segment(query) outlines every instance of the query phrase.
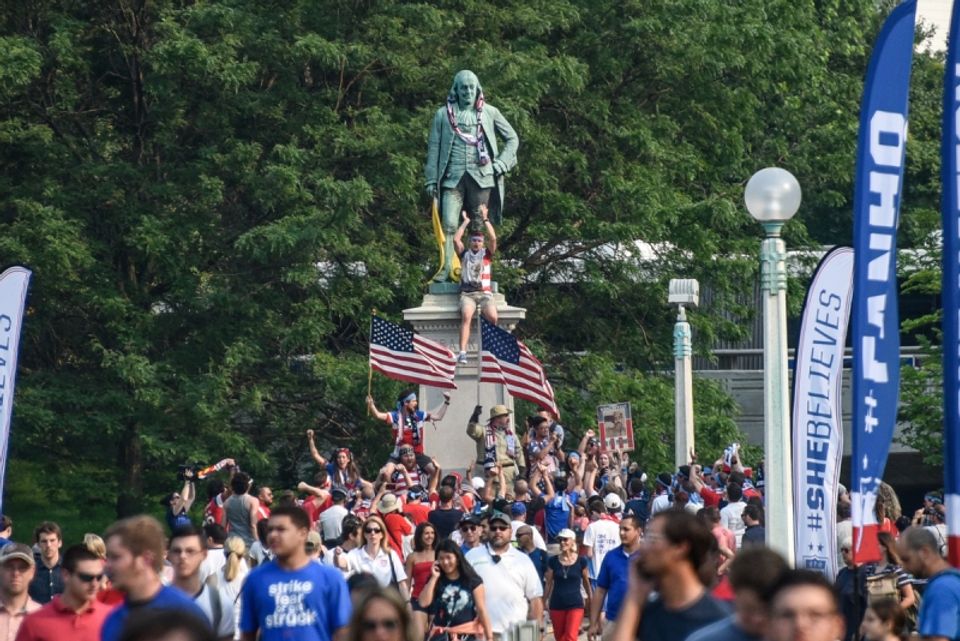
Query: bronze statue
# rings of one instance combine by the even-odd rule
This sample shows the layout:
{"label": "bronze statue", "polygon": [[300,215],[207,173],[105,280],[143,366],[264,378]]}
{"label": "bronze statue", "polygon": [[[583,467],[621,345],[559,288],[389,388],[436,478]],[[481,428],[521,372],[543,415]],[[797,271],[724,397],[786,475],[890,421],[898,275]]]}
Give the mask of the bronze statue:
{"label": "bronze statue", "polygon": [[[483,218],[480,207],[488,208],[490,220],[495,224],[501,223],[504,197],[504,175],[515,166],[519,141],[515,131],[498,109],[485,103],[478,78],[472,71],[464,70],[456,74],[445,105],[437,110],[431,126],[425,170],[425,182],[427,195],[439,202],[440,229],[437,240],[442,239],[442,264],[433,281],[443,282],[451,279],[454,261],[453,236],[463,210],[476,222]],[[496,134],[503,139],[502,147],[497,143]]]}

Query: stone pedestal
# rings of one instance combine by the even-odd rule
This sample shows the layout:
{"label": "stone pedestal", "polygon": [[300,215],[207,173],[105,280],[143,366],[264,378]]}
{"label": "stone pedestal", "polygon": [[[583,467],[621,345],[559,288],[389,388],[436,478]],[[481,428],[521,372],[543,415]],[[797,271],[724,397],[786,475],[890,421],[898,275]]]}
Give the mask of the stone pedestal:
{"label": "stone pedestal", "polygon": [[[425,424],[424,439],[425,452],[436,459],[444,471],[463,471],[476,456],[476,444],[466,433],[466,427],[476,405],[484,407],[480,418],[485,422],[493,405],[503,404],[513,411],[513,399],[500,384],[480,383],[478,400],[478,349],[479,341],[477,321],[475,315],[467,351],[468,363],[458,365],[455,381],[458,388],[452,391],[451,404],[443,420],[437,423],[436,427],[429,423]],[[454,285],[445,284],[442,286],[432,285],[419,307],[404,310],[404,319],[410,323],[415,331],[425,337],[448,346],[455,355],[459,350],[459,333],[460,323],[459,296]],[[520,320],[525,319],[526,309],[509,306],[501,293],[495,293],[494,297],[498,311],[498,326],[511,332]],[[442,389],[422,385],[419,390],[420,408],[426,411],[436,408],[442,401]]]}

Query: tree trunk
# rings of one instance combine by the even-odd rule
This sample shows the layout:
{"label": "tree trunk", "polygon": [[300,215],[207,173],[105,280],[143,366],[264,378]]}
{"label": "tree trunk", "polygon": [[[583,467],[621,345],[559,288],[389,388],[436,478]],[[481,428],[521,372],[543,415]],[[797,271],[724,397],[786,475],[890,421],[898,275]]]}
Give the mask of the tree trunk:
{"label": "tree trunk", "polygon": [[143,481],[142,446],[138,424],[132,421],[123,435],[119,451],[119,464],[121,471],[120,487],[117,499],[116,510],[118,518],[122,518],[142,512]]}

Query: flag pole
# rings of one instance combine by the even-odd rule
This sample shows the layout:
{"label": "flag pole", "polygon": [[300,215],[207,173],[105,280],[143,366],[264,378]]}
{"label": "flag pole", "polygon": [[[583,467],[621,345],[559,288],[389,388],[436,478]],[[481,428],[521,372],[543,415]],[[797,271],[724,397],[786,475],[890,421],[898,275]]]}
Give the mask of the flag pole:
{"label": "flag pole", "polygon": [[[368,353],[368,382],[367,397],[372,397],[372,375],[373,371],[371,362]],[[373,318],[376,314],[376,308],[372,308],[371,311],[370,336],[369,335],[368,349],[369,351],[369,346],[372,342],[372,332]],[[370,405],[366,403],[367,409],[367,415],[370,416],[371,412]]]}
{"label": "flag pole", "polygon": [[482,362],[482,316],[479,304],[477,307],[477,343],[478,347],[477,356],[477,405],[479,406],[481,402],[481,384]]}

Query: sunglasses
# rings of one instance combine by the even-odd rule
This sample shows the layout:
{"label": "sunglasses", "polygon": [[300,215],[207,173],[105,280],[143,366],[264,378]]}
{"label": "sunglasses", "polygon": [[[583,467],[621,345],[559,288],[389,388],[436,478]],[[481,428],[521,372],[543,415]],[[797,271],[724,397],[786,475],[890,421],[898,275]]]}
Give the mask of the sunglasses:
{"label": "sunglasses", "polygon": [[382,529],[380,528],[365,528],[363,532],[367,534],[382,533]]}
{"label": "sunglasses", "polygon": [[465,525],[461,525],[460,528],[461,530],[474,531],[478,529],[476,525],[471,524],[467,524]]}
{"label": "sunglasses", "polygon": [[509,530],[512,528],[509,526],[494,526],[492,525],[488,527],[490,531],[504,531]]}
{"label": "sunglasses", "polygon": [[96,574],[91,574],[80,572],[76,572],[75,576],[83,582],[88,583],[95,581],[102,581],[105,577],[104,573]]}
{"label": "sunglasses", "polygon": [[365,632],[373,632],[380,628],[390,632],[396,631],[399,627],[400,623],[398,619],[383,619],[379,620],[369,619],[364,619],[361,624]]}

